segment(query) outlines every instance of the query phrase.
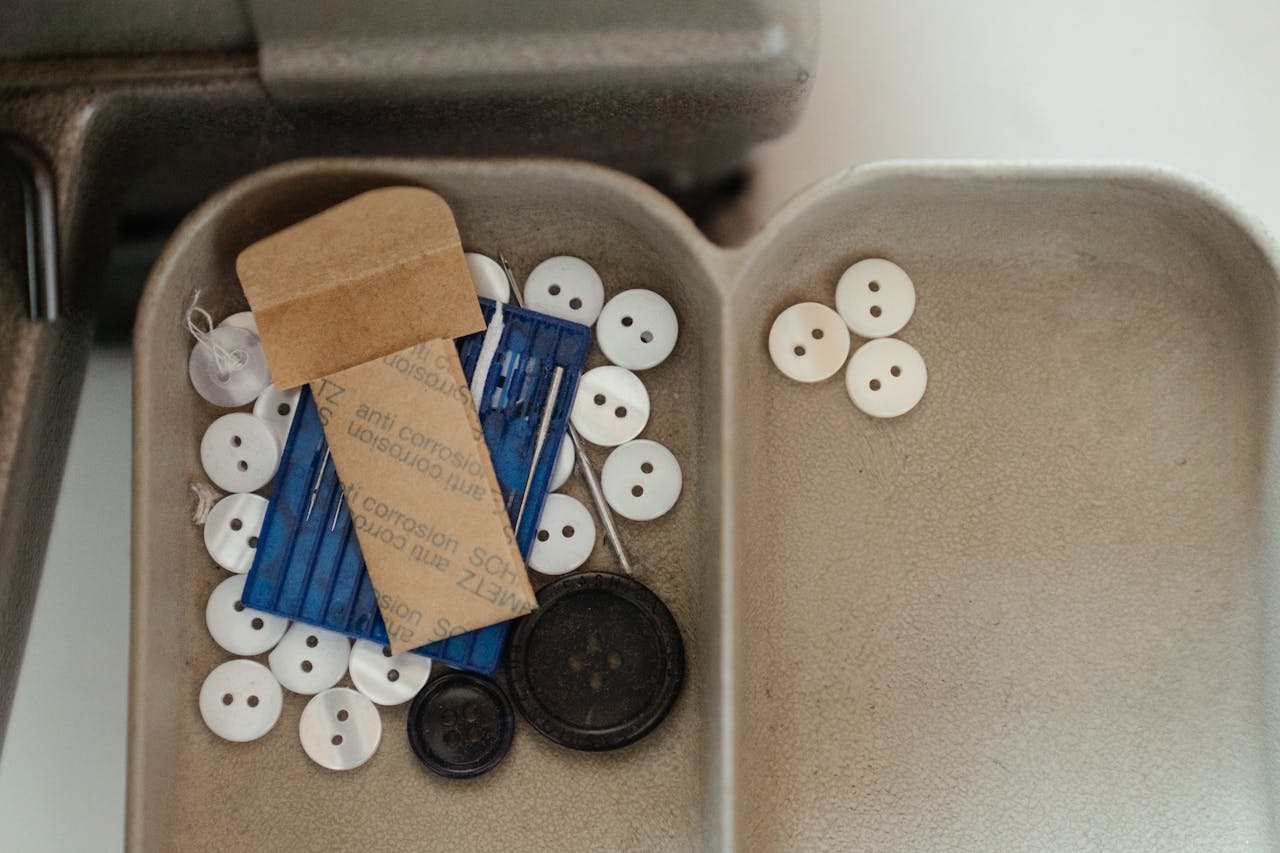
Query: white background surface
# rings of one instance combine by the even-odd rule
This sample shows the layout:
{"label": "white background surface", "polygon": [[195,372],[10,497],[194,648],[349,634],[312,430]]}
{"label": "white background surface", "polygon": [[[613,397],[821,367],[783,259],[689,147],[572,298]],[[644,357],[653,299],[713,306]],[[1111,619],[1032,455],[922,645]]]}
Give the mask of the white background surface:
{"label": "white background surface", "polygon": [[[758,224],[795,192],[847,166],[883,159],[910,158],[1136,160],[1165,164],[1210,181],[1280,234],[1280,36],[1280,3],[1257,0],[1167,0],[1163,2],[1004,2],[930,3],[920,0],[824,2],[823,54],[810,107],[794,132],[761,150],[750,200],[750,218]],[[128,644],[130,407],[128,352],[118,348],[97,348],[91,360],[34,620],[0,766],[0,851],[116,850],[122,846]]]}

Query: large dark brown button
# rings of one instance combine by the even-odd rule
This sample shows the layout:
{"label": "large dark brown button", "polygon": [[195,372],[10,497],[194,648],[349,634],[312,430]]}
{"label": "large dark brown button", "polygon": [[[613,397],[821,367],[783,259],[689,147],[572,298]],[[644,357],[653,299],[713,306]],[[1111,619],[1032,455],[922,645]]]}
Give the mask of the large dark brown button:
{"label": "large dark brown button", "polygon": [[535,729],[559,744],[582,750],[607,750],[629,745],[655,728],[668,713],[679,693],[684,672],[684,651],[680,632],[669,610],[653,592],[635,580],[619,574],[593,572],[568,576],[543,587],[538,594],[539,608],[518,622],[508,648],[506,671],[516,706]]}

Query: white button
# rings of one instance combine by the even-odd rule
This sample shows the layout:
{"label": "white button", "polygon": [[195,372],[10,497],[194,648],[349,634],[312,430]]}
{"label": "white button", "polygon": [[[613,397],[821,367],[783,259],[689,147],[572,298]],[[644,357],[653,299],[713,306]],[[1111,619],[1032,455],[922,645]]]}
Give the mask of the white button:
{"label": "white button", "polygon": [[604,300],[604,288],[600,277],[591,265],[580,259],[569,256],[557,256],[545,260],[536,266],[526,281],[524,292],[525,304],[529,309],[585,325],[592,325],[600,313]]}
{"label": "white button", "polygon": [[789,378],[802,382],[818,382],[828,378],[838,371],[848,357],[851,341],[849,330],[839,315],[829,307],[818,303],[806,302],[788,307],[774,320],[769,337],[769,349],[771,358],[780,371]]}
{"label": "white button", "polygon": [[301,387],[285,391],[279,389],[273,384],[269,384],[254,403],[253,414],[261,419],[273,428],[282,454],[294,418],[301,391]]}
{"label": "white button", "polygon": [[584,505],[576,499],[567,495],[554,493],[547,496],[539,521],[539,527],[528,560],[529,567],[545,575],[561,575],[580,567],[589,556],[595,545],[596,533],[594,520]]}
{"label": "white button", "polygon": [[640,439],[623,444],[612,451],[602,467],[601,482],[606,499],[615,512],[630,520],[643,521],[655,519],[670,510],[678,498],[682,487],[682,474],[678,461],[665,446],[650,440]]}
{"label": "white button", "polygon": [[857,262],[842,275],[837,286],[835,299],[838,312],[852,331],[862,337],[869,338],[887,337],[900,331],[912,316],[916,302],[915,289],[909,276],[897,265],[887,260],[872,258]]}
{"label": "white button", "polygon": [[556,491],[565,485],[570,477],[574,467],[576,456],[570,436],[566,434],[562,439],[553,468],[548,491]]}
{"label": "white button", "polygon": [[466,252],[465,258],[477,295],[506,303],[510,298],[510,283],[502,266],[488,256],[473,252]]}
{"label": "white button", "polygon": [[[205,341],[195,342],[189,358],[189,374],[192,384],[201,397],[213,405],[230,408],[246,405],[254,400],[271,381],[266,359],[257,334],[251,331],[233,326],[219,326],[209,333]],[[219,350],[224,353],[224,365],[220,367],[215,353]],[[238,367],[233,369],[236,365],[226,363],[228,359],[234,359]]]}
{"label": "white button", "polygon": [[268,503],[264,497],[248,493],[238,493],[225,496],[214,505],[206,518],[204,526],[204,541],[209,554],[220,567],[242,575],[251,568]]}
{"label": "white button", "polygon": [[427,682],[431,671],[431,659],[418,654],[408,652],[392,655],[388,647],[366,640],[357,640],[352,647],[349,662],[349,671],[355,687],[368,698],[381,705],[397,705],[408,701],[416,695]]}
{"label": "white button", "polygon": [[913,346],[894,338],[883,338],[870,341],[859,348],[850,359],[846,376],[846,387],[851,398],[857,407],[869,415],[885,418],[899,416],[914,408],[923,396],[928,381],[924,360]]}
{"label": "white button", "polygon": [[294,623],[269,655],[268,661],[272,672],[284,688],[299,694],[315,694],[334,686],[346,672],[350,649],[349,638],[336,633],[301,623]]}
{"label": "white button", "polygon": [[288,619],[248,608],[241,601],[246,578],[241,574],[224,579],[214,590],[208,600],[205,613],[206,623],[211,636],[220,647],[234,655],[251,656],[267,652],[279,642],[290,624]]}
{"label": "white button", "polygon": [[595,368],[582,375],[571,412],[571,422],[582,438],[602,446],[615,446],[635,438],[647,424],[650,408],[648,393],[642,381],[631,371],[620,367],[608,365]]}
{"label": "white button", "polygon": [[238,659],[222,663],[206,677],[199,694],[199,707],[202,718],[213,733],[229,741],[242,742],[251,741],[261,737],[273,727],[281,713],[283,698],[280,684],[266,667],[252,660]]}
{"label": "white button", "polygon": [[201,461],[206,473],[215,485],[227,492],[253,492],[270,481],[275,472],[281,457],[274,430],[258,417],[245,412],[237,412],[221,416],[208,427],[201,442]]}
{"label": "white button", "polygon": [[256,335],[259,334],[258,328],[255,317],[251,311],[245,311],[232,314],[226,317],[218,326],[229,326],[248,330],[252,332]]}
{"label": "white button", "polygon": [[304,750],[311,759],[324,768],[332,770],[349,770],[361,766],[373,756],[380,744],[382,728],[378,710],[368,698],[349,688],[342,687],[326,690],[313,697],[304,708],[299,721],[299,736]]}
{"label": "white button", "polygon": [[622,292],[610,299],[601,312],[596,325],[597,342],[604,355],[616,365],[633,370],[641,370],[654,367],[666,359],[674,348],[678,334],[678,319],[671,305],[659,294],[647,289],[634,289]]}

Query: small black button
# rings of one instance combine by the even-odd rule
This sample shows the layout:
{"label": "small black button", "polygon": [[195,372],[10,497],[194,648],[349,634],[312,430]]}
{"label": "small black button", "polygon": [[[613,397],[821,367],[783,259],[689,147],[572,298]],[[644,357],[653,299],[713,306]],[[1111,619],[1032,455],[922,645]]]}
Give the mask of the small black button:
{"label": "small black button", "polygon": [[607,750],[629,745],[655,728],[668,713],[679,693],[683,681],[684,651],[680,632],[669,610],[652,591],[629,577],[612,573],[590,572],[564,577],[543,587],[538,594],[539,608],[518,622],[507,650],[506,672],[515,704],[533,727],[556,743],[582,750]]}
{"label": "small black button", "polygon": [[408,734],[411,747],[425,766],[437,774],[451,778],[470,778],[489,771],[502,761],[510,746],[514,730],[514,714],[510,701],[491,680],[467,673],[450,673],[429,682],[413,701],[408,714]]}

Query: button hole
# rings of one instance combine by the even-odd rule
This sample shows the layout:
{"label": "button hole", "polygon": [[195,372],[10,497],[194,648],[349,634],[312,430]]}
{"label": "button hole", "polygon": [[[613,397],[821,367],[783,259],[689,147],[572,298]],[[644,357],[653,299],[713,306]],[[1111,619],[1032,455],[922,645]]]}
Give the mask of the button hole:
{"label": "button hole", "polygon": [[232,694],[227,693],[223,695],[221,700],[224,705],[228,706],[232,704],[234,700]]}
{"label": "button hole", "polygon": [[238,600],[233,605],[235,612],[241,612],[246,608],[242,601]]}
{"label": "button hole", "polygon": [[254,617],[251,622],[251,628],[255,630],[261,630],[264,626],[264,621],[259,617]]}
{"label": "button hole", "polygon": [[593,401],[597,406],[601,406],[606,403],[606,399],[605,395],[601,394],[597,394],[593,396]]}
{"label": "button hole", "polygon": [[552,284],[548,289],[548,293],[553,296],[556,296],[560,294],[561,290],[560,286],[557,284]]}
{"label": "button hole", "polygon": [[313,665],[311,661],[307,660],[303,660],[300,665],[301,670],[305,673],[310,673],[313,669]]}
{"label": "button hole", "polygon": [[895,365],[896,366],[892,366],[890,372],[892,376],[896,377],[900,376],[902,372],[900,367]]}
{"label": "button hole", "polygon": [[239,531],[243,526],[243,522],[238,518],[232,518],[229,525],[232,531]]}
{"label": "button hole", "polygon": [[335,746],[340,746],[343,742],[343,737],[340,735],[334,735],[331,739],[331,744]]}
{"label": "button hole", "polygon": [[625,327],[630,327],[634,322],[632,317],[628,316],[624,316],[621,320],[621,325]]}
{"label": "button hole", "polygon": [[621,419],[627,417],[627,408],[619,406],[615,409],[614,413],[617,418]]}
{"label": "button hole", "polygon": [[878,391],[882,385],[878,379],[872,379],[869,384],[870,390],[874,391]]}
{"label": "button hole", "polygon": [[642,463],[640,467],[642,473],[647,474],[652,473],[654,469],[652,464],[647,461]]}
{"label": "button hole", "polygon": [[258,706],[259,702],[259,698],[255,695],[250,695],[247,699],[247,703],[249,707],[254,708]]}
{"label": "button hole", "polygon": [[632,487],[631,492],[634,497],[640,497],[643,495],[644,491],[643,487],[637,484]]}
{"label": "button hole", "polygon": [[549,532],[544,529],[539,530],[536,537],[538,541],[545,542],[549,540],[550,536]]}
{"label": "button hole", "polygon": [[280,403],[277,408],[277,414],[282,417],[288,416],[291,411],[291,406],[287,403]]}
{"label": "button hole", "polygon": [[387,673],[387,680],[393,683],[399,680],[400,675],[397,669],[390,669]]}
{"label": "button hole", "polygon": [[649,343],[653,341],[654,336],[651,331],[645,330],[640,336],[640,340],[644,343]]}
{"label": "button hole", "polygon": [[816,328],[811,331],[812,337],[816,340],[821,340],[824,336],[823,330],[819,328]]}
{"label": "button hole", "polygon": [[806,354],[806,350],[804,346],[797,345],[794,349],[794,354],[798,357],[802,357]]}
{"label": "button hole", "polygon": [[571,525],[567,525],[562,528],[562,534],[564,538],[572,538],[575,534],[575,529]]}
{"label": "button hole", "polygon": [[311,648],[315,648],[318,644],[318,638],[314,635],[309,635],[306,639],[305,643],[307,647]]}
{"label": "button hole", "polygon": [[341,709],[336,712],[336,717],[339,722],[344,722],[348,719],[349,715],[348,711],[345,709]]}
{"label": "button hole", "polygon": [[871,316],[878,318],[882,313],[881,307],[877,305],[873,305],[870,309]]}
{"label": "button hole", "polygon": [[249,467],[247,461],[242,459],[237,464],[237,468],[242,472],[247,471]]}
{"label": "button hole", "polygon": [[231,437],[231,446],[239,448],[242,444],[242,439],[240,435],[236,435]]}
{"label": "button hole", "polygon": [[573,310],[579,310],[583,304],[581,299],[574,297],[569,302],[569,307]]}
{"label": "button hole", "polygon": [[880,290],[880,286],[878,282],[873,280],[874,281],[869,282],[868,287],[871,292],[877,292]]}

